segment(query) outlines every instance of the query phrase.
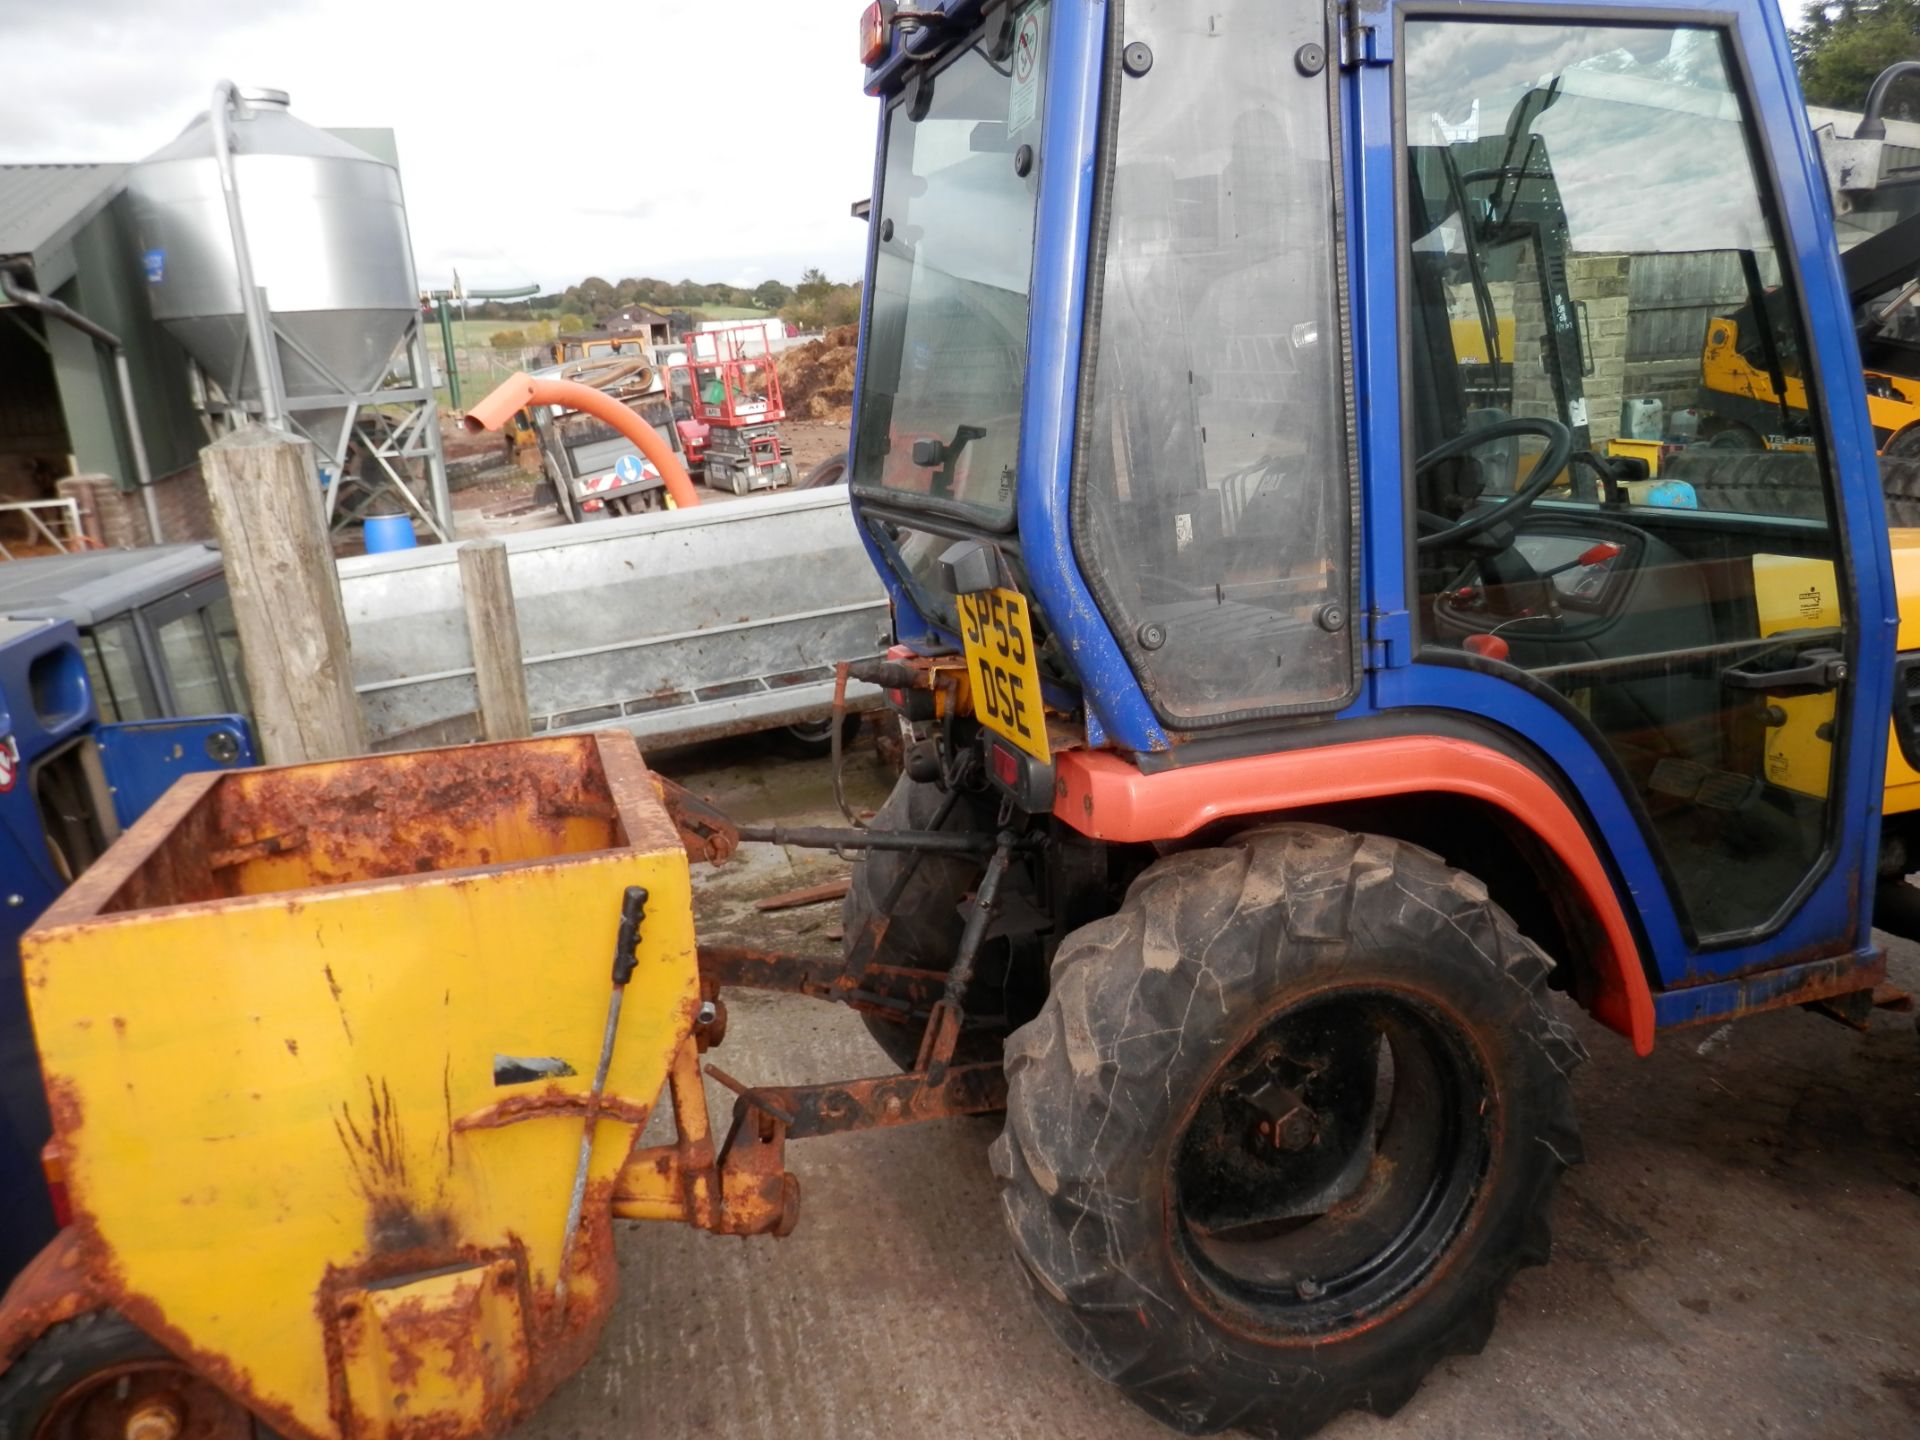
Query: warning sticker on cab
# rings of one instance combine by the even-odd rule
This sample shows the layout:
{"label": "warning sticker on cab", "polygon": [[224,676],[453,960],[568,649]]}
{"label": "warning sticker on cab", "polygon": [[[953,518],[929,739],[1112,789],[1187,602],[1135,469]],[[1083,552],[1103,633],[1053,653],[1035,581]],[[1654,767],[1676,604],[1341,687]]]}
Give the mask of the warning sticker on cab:
{"label": "warning sticker on cab", "polygon": [[1045,728],[1040,682],[1026,600],[1019,592],[1002,587],[957,597],[962,640],[971,681],[975,718],[1029,755],[1045,763],[1051,758]]}
{"label": "warning sticker on cab", "polygon": [[1014,137],[1038,118],[1042,24],[1038,10],[1029,10],[1017,22],[1012,60],[1012,82],[1009,101],[1008,134]]}
{"label": "warning sticker on cab", "polygon": [[14,786],[18,770],[18,747],[11,736],[0,737],[0,795],[9,792]]}

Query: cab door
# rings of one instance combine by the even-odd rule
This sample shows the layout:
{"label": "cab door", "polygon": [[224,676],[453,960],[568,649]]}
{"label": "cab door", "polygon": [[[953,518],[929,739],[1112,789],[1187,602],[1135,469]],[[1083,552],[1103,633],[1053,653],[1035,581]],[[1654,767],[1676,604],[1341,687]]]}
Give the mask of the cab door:
{"label": "cab door", "polygon": [[[1391,445],[1399,489],[1410,645],[1376,681],[1384,704],[1444,704],[1488,716],[1539,748],[1580,792],[1641,919],[1660,982],[1683,986],[1765,963],[1861,948],[1884,762],[1891,622],[1883,512],[1829,216],[1776,15],[1746,5],[1714,11],[1611,10],[1588,16],[1497,5],[1399,8],[1391,55],[1401,400]],[[1792,411],[1725,382],[1731,353],[1774,381],[1803,385],[1810,404]]]}

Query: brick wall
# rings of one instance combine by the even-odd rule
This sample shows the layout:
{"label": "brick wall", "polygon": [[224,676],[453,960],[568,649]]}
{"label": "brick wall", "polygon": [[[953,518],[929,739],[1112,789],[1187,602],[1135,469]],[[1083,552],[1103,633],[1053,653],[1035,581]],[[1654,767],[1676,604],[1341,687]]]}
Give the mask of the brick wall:
{"label": "brick wall", "polygon": [[[1571,300],[1579,310],[1585,357],[1594,371],[1582,381],[1592,441],[1597,445],[1621,433],[1621,410],[1626,393],[1629,310],[1629,277],[1631,257],[1623,254],[1575,256],[1568,264],[1568,286]],[[1554,416],[1557,412],[1550,379],[1540,358],[1545,322],[1530,249],[1523,252],[1516,288],[1514,410],[1521,415]]]}
{"label": "brick wall", "polygon": [[[136,491],[122,491],[112,478],[98,474],[65,477],[56,484],[59,495],[79,500],[86,532],[99,543],[109,548],[138,547],[153,543],[143,502]],[[154,494],[164,538],[167,543],[215,538],[206,488],[197,463],[155,482]]]}

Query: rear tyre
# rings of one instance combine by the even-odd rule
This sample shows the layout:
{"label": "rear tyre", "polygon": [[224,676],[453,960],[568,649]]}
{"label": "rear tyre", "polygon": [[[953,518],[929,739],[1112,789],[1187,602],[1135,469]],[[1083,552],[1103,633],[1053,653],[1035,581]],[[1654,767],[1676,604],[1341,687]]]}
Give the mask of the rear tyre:
{"label": "rear tyre", "polygon": [[845,452],[818,463],[806,475],[798,488],[809,489],[846,484],[849,458]]}
{"label": "rear tyre", "polygon": [[252,1440],[256,1427],[250,1414],[115,1311],[86,1313],[48,1329],[0,1376],[0,1440],[118,1440],[145,1433],[174,1433],[192,1440]]}
{"label": "rear tyre", "polygon": [[1548,1258],[1548,1205],[1561,1171],[1579,1157],[1568,1075],[1582,1052],[1545,1000],[1550,963],[1470,877],[1405,843],[1313,826],[1287,825],[1157,862],[1136,881],[1119,912],[1067,936],[1054,961],[1052,991],[1039,1016],[1007,1039],[1008,1119],[991,1154],[1015,1248],[1048,1323],[1086,1365],[1164,1422],[1191,1435],[1238,1427],[1264,1437],[1304,1437],[1349,1408],[1394,1413],[1440,1358],[1483,1348],[1499,1296],[1517,1269]]}
{"label": "rear tyre", "polygon": [[[953,964],[964,924],[960,909],[982,876],[983,863],[966,857],[928,854],[922,855],[891,913],[886,934],[871,964],[946,973]],[[906,852],[868,850],[855,863],[842,913],[845,952],[851,957],[857,941],[880,914],[883,903],[914,858]],[[936,785],[902,777],[870,823],[874,830],[928,829],[947,797]],[[914,1068],[923,1032],[922,1024],[862,1013],[863,1022],[889,1058],[903,1071]],[[977,812],[975,801],[963,795],[940,828],[951,832],[990,829],[994,816]],[[957,1058],[985,1059],[997,1050],[999,1036],[969,1030],[962,1035]],[[984,953],[975,971],[976,985],[989,988],[1003,969]],[[869,975],[868,988],[890,994],[880,977]]]}
{"label": "rear tyre", "polygon": [[1882,456],[1905,460],[1920,459],[1920,421],[1905,427],[1893,434],[1881,451]]}
{"label": "rear tyre", "polygon": [[[767,732],[770,745],[778,754],[797,759],[816,759],[828,756],[831,752],[834,723],[830,716],[822,720],[783,726]],[[842,719],[842,737],[843,747],[852,743],[860,729],[860,716],[848,715]]]}

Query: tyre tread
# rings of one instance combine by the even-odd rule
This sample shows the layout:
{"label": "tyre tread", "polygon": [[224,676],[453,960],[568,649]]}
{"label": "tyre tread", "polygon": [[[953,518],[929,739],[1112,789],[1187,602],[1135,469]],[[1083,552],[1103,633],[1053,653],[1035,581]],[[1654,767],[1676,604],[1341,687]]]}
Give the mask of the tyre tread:
{"label": "tyre tread", "polygon": [[[1307,1435],[1349,1408],[1394,1414],[1444,1356],[1478,1353],[1491,1335],[1498,1299],[1519,1269],[1545,1261],[1550,1245],[1547,1211],[1560,1173],[1580,1155],[1567,1075],[1584,1055],[1572,1032],[1546,1005],[1546,982],[1553,963],[1489,898],[1484,884],[1413,844],[1313,825],[1286,824],[1249,831],[1225,847],[1164,857],[1138,877],[1120,910],[1063,940],[1053,964],[1053,991],[1040,1015],[1007,1039],[1008,1123],[991,1157],[1014,1245],[1045,1317],[1091,1371],[1125,1388],[1138,1404],[1183,1433],[1200,1434],[1237,1426],[1276,1440]],[[1132,1197],[1124,1181],[1127,1158],[1147,1153],[1156,1130],[1137,1087],[1165,1083],[1170,1059],[1190,1043],[1225,1049],[1219,1026],[1232,985],[1250,983],[1263,958],[1218,943],[1246,911],[1268,912],[1285,933],[1285,950],[1368,943],[1412,927],[1457,932],[1476,956],[1511,986],[1510,1016],[1551,1068],[1536,1136],[1549,1158],[1524,1169],[1503,1219],[1518,1243],[1487,1246],[1466,1294],[1444,1319],[1412,1328],[1411,1343],[1386,1369],[1360,1375],[1317,1353],[1313,1368],[1236,1352],[1198,1315],[1132,1274],[1121,1232]]]}

